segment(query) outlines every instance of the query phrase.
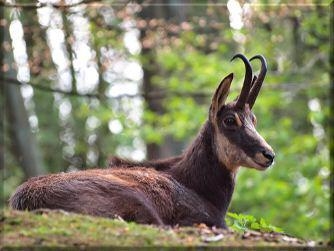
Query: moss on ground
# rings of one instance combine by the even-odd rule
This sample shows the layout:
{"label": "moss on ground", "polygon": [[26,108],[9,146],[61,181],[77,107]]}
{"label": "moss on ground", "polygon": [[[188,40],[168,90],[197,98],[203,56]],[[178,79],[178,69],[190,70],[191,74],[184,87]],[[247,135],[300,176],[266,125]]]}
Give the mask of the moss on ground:
{"label": "moss on ground", "polygon": [[3,237],[2,248],[11,247],[108,247],[112,246],[117,247],[169,247],[210,246],[278,246],[308,246],[316,244],[314,243],[305,241],[282,234],[276,233],[265,233],[250,231],[243,233],[234,232],[230,230],[225,230],[213,228],[209,228],[204,225],[200,225],[192,227],[161,227],[124,222],[122,219],[112,219],[75,214],[61,211],[50,211],[28,212],[16,211],[5,209],[1,218],[1,236]]}

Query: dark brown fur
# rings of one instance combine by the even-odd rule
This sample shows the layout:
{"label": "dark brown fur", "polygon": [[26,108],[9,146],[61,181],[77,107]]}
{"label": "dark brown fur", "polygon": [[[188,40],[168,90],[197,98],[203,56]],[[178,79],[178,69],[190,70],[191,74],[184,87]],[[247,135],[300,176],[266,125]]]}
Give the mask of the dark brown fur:
{"label": "dark brown fur", "polygon": [[[210,162],[213,166],[212,172],[206,174],[207,178],[203,183],[202,177],[205,172],[203,157],[210,153],[212,145],[208,131],[208,122],[198,137],[186,153],[178,158],[183,159],[166,173],[160,172],[146,167],[99,169],[95,169],[70,173],[63,173],[43,176],[32,178],[20,186],[10,200],[10,204],[14,209],[23,210],[32,210],[40,208],[61,209],[68,211],[99,216],[111,217],[120,216],[126,220],[152,224],[185,225],[191,225],[195,223],[204,223],[211,226],[224,227],[224,214],[233,191],[234,179],[220,167],[217,159],[210,157]],[[208,191],[205,191],[206,181],[211,184]],[[201,152],[201,155],[193,155],[194,152]],[[212,192],[219,195],[218,197],[212,196]],[[217,167],[219,175],[214,171]]]}
{"label": "dark brown fur", "polygon": [[[241,102],[224,104],[234,75],[230,74],[221,83],[213,96],[208,119],[193,142],[182,155],[162,160],[143,162],[134,162],[114,157],[108,169],[94,169],[69,173],[54,174],[32,178],[19,186],[10,199],[10,206],[15,209],[22,210],[32,210],[44,208],[53,209],[60,209],[73,212],[113,218],[119,216],[126,220],[149,224],[186,225],[192,225],[196,223],[204,223],[210,226],[225,227],[224,218],[233,194],[236,172],[241,165],[263,170],[272,164],[274,154],[271,148],[255,130],[254,116],[246,103],[240,110]],[[250,82],[253,77],[248,75]],[[237,118],[237,123],[231,119]],[[249,63],[246,58],[245,64]],[[254,85],[259,84],[255,81]]]}
{"label": "dark brown fur", "polygon": [[[62,209],[67,211],[106,217],[112,217],[119,216],[128,221],[135,221],[140,223],[178,225],[191,225],[195,223],[204,223],[211,226],[225,227],[224,216],[232,194],[234,185],[234,177],[220,166],[218,160],[212,153],[213,144],[210,133],[210,123],[207,122],[196,140],[182,156],[177,157],[178,162],[166,172],[159,172],[151,168],[143,167],[99,169],[94,169],[69,173],[54,174],[32,178],[20,186],[10,200],[11,207],[20,210],[32,210],[41,208]],[[209,164],[213,169],[208,173],[205,166]]]}
{"label": "dark brown fur", "polygon": [[178,156],[174,156],[169,158],[161,159],[146,161],[135,161],[127,159],[123,159],[119,157],[115,156],[110,157],[108,165],[109,168],[120,167],[144,167],[153,168],[157,170],[164,171],[168,169],[182,159],[182,155]]}

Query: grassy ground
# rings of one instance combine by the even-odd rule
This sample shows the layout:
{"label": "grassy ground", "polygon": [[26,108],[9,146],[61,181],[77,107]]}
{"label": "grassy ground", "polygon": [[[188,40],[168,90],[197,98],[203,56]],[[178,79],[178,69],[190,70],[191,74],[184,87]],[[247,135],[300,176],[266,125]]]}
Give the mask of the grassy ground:
{"label": "grassy ground", "polygon": [[1,217],[1,235],[3,238],[1,249],[5,249],[9,247],[69,247],[76,248],[99,247],[178,247],[229,246],[247,246],[292,246],[296,247],[318,245],[317,243],[309,242],[278,233],[263,233],[255,231],[238,232],[213,228],[209,228],[204,225],[200,225],[192,227],[160,227],[123,222],[121,219],[117,220],[81,215],[57,211],[24,212],[14,211],[6,209]]}

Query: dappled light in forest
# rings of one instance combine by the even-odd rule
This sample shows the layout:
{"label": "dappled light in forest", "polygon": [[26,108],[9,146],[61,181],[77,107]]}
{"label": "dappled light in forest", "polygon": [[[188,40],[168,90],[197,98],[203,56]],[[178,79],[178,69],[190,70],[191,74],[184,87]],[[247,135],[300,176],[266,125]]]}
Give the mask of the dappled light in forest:
{"label": "dappled light in forest", "polygon": [[[6,105],[4,121],[4,152],[5,156],[4,199],[8,199],[16,186],[31,176],[48,173],[67,172],[95,167],[107,168],[109,157],[115,155],[135,160],[140,160],[174,156],[181,154],[208,116],[212,93],[225,75],[234,72],[228,103],[239,95],[244,77],[244,65],[229,60],[238,52],[250,57],[260,53],[267,59],[268,70],[260,96],[253,108],[258,123],[257,130],[274,147],[276,154],[274,166],[264,173],[242,170],[237,178],[237,187],[229,211],[253,215],[281,228],[287,233],[306,238],[329,239],[329,197],[330,192],[329,137],[328,125],[331,118],[328,105],[329,75],[329,3],[316,4],[309,1],[298,1],[288,4],[281,0],[270,4],[265,1],[251,1],[229,0],[221,3],[209,1],[178,3],[171,1],[161,4],[146,1],[142,3],[122,1],[113,2],[96,0],[46,0],[41,1],[6,1],[0,5],[4,15],[0,19],[0,26],[4,32],[2,47],[4,59],[1,67]],[[256,76],[260,70],[260,61],[252,60],[251,65]]]}

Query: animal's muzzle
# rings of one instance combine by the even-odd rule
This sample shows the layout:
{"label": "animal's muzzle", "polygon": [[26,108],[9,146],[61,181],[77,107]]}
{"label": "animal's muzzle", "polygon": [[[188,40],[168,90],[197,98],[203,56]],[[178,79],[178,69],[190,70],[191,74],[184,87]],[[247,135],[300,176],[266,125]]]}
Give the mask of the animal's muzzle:
{"label": "animal's muzzle", "polygon": [[274,152],[267,149],[265,149],[261,151],[262,154],[265,158],[267,160],[266,165],[269,166],[273,163],[275,157],[275,153]]}
{"label": "animal's muzzle", "polygon": [[264,156],[264,157],[268,159],[268,161],[273,162],[275,157],[275,153],[268,150],[263,150],[262,153]]}

